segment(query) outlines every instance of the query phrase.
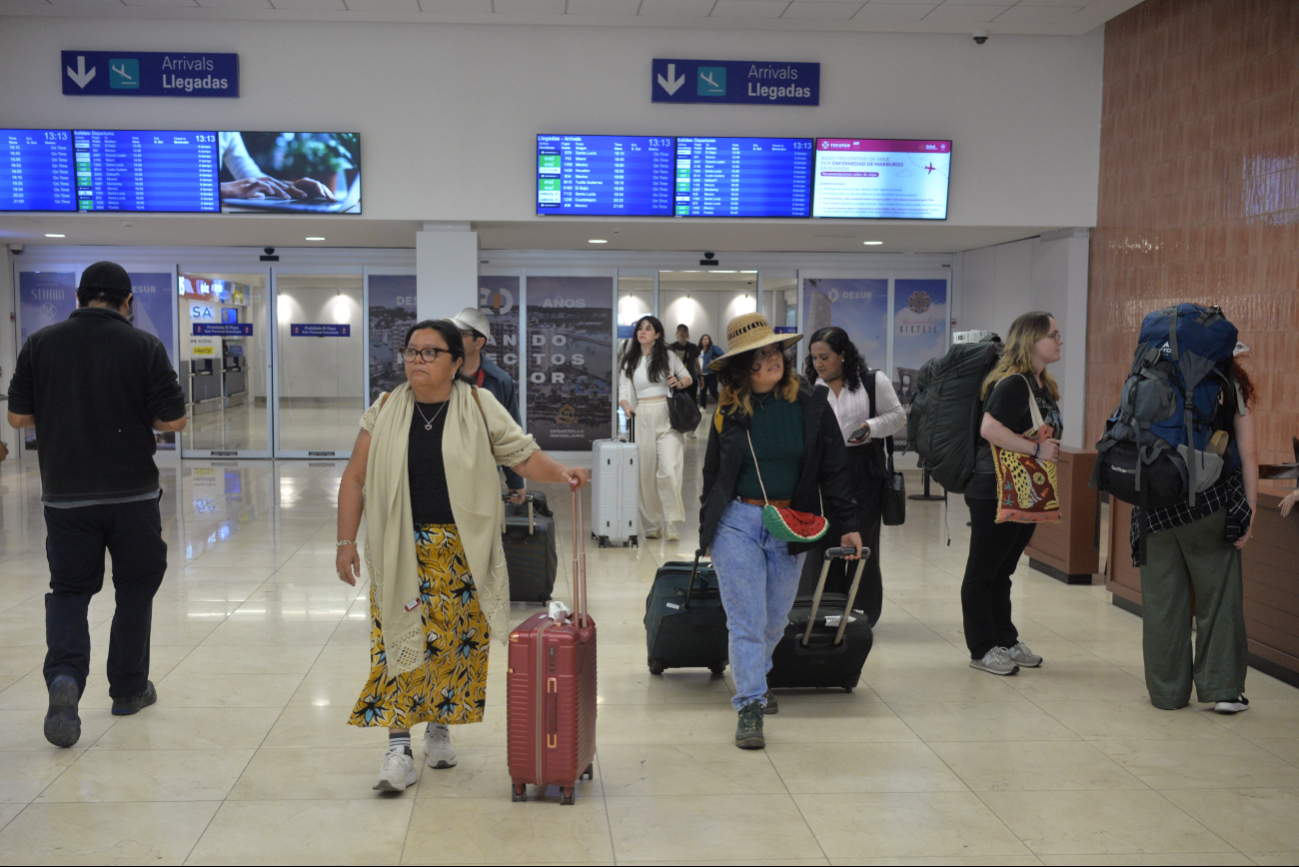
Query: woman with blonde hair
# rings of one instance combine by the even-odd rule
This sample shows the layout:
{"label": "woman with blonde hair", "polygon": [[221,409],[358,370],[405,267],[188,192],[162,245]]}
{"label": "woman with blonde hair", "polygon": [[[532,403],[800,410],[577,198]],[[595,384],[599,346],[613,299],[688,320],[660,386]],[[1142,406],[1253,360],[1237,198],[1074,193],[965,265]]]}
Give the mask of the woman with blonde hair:
{"label": "woman with blonde hair", "polygon": [[367,531],[365,559],[370,574],[371,670],[349,721],[351,725],[388,727],[389,743],[375,790],[399,792],[418,781],[409,728],[425,722],[424,763],[435,770],[453,767],[457,762],[447,726],[483,721],[489,641],[508,634],[509,596],[501,538],[504,517],[497,466],[509,466],[527,480],[585,486],[590,478],[586,470],[567,468],[540,450],[489,391],[479,389],[459,373],[466,357],[458,326],[445,320],[420,322],[409,328],[402,353],[408,382],[381,396],[366,413],[339,489],[336,571],[341,581],[354,586],[362,571],[356,539],[364,508]]}
{"label": "woman with blonde hair", "polygon": [[856,525],[844,443],[835,414],[826,400],[826,390],[805,387],[785,353],[802,335],[777,335],[760,313],[734,317],[727,327],[728,352],[711,363],[723,389],[712,421],[703,471],[700,523],[700,547],[710,551],[729,627],[729,660],[737,690],[731,701],[738,714],[736,745],[744,750],[764,748],[763,716],[777,709],[765,682],[775,648],[783,634],[796,596],[803,554],[818,543],[785,542],[772,535],[764,521],[765,504],[826,517],[830,524],[828,536],[861,554],[862,544]]}
{"label": "woman with blonde hair", "polygon": [[[973,668],[999,675],[1014,675],[1023,667],[1039,667],[1043,660],[1020,641],[1011,617],[1011,577],[1035,529],[1034,523],[995,523],[999,500],[991,445],[1046,461],[1057,461],[1062,427],[1058,385],[1046,368],[1060,359],[1063,336],[1054,317],[1048,312],[1034,311],[1019,316],[1010,327],[1003,356],[985,380],[981,391],[984,403],[975,473],[964,494],[971,515],[971,542],[961,593],[965,636]],[[1037,443],[1025,436],[1033,427],[1030,401],[1035,401],[1045,423],[1053,429],[1053,438]]]}

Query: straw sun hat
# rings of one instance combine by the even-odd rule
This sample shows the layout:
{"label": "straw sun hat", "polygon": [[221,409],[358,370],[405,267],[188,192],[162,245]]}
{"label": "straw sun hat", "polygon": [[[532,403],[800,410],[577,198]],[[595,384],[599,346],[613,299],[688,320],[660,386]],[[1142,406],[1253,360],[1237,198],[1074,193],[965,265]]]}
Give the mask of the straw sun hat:
{"label": "straw sun hat", "polygon": [[784,350],[795,344],[802,338],[802,334],[776,334],[765,316],[756,312],[735,317],[728,323],[726,336],[728,351],[708,365],[709,370],[718,371],[723,368],[729,359],[740,354],[779,343]]}

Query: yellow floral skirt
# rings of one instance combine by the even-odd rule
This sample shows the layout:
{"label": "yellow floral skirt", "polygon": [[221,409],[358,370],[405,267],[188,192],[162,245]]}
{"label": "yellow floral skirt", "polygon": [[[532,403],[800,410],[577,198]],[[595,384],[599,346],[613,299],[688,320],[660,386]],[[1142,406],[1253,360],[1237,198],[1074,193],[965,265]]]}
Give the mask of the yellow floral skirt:
{"label": "yellow floral skirt", "polygon": [[419,723],[458,724],[482,722],[484,712],[490,636],[456,525],[418,525],[415,531],[426,654],[424,662],[414,670],[394,676],[388,673],[383,639],[381,615],[371,589],[372,646],[370,675],[349,719],[350,725],[407,728]]}

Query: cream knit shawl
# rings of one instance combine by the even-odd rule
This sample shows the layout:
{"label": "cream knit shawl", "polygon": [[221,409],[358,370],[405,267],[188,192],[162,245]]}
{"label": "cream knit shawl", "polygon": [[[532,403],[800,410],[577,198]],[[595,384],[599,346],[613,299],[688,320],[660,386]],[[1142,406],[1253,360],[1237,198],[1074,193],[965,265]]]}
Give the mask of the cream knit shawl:
{"label": "cream knit shawl", "polygon": [[[497,465],[517,466],[539,450],[533,437],[525,433],[489,392],[458,381],[454,382],[442,439],[443,460],[452,511],[483,613],[494,637],[503,640],[509,631],[508,576],[501,539],[504,516]],[[389,674],[409,673],[424,662],[426,649],[422,626],[418,567],[407,465],[409,433],[415,406],[414,394],[408,383],[396,388],[384,404],[382,396],[362,419],[362,425],[372,432],[365,485],[366,559],[379,612]]]}

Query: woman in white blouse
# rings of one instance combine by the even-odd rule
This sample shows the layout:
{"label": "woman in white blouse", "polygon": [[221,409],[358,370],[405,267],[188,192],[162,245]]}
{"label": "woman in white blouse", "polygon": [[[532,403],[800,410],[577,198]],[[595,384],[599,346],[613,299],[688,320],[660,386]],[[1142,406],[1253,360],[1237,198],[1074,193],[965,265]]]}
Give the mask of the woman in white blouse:
{"label": "woman in white blouse", "polygon": [[[888,475],[885,454],[885,440],[905,427],[906,416],[886,373],[870,370],[843,328],[831,326],[819,330],[812,335],[805,371],[806,378],[816,387],[828,389],[828,402],[835,413],[848,448],[849,464],[860,532],[864,543],[870,550],[855,607],[865,612],[873,625],[877,622],[882,606],[882,580],[879,551],[882,499]],[[847,578],[833,572],[826,588],[834,592],[847,592]]]}
{"label": "woman in white blouse", "polygon": [[634,436],[640,457],[639,515],[641,529],[645,538],[656,539],[665,534],[669,542],[680,539],[676,525],[685,519],[681,494],[684,462],[684,436],[672,428],[666,399],[673,389],[687,388],[693,381],[678,356],[668,350],[661,321],[652,316],[643,316],[636,324],[635,341],[629,341],[620,363],[619,403],[629,419],[635,418]]}

